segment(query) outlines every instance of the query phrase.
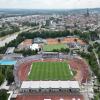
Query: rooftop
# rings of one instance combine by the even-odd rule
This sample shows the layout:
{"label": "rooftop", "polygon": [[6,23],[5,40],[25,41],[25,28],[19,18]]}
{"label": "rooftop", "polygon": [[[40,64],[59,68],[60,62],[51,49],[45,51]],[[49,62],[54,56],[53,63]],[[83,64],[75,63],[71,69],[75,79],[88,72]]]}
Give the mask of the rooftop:
{"label": "rooftop", "polygon": [[22,86],[21,84],[21,89],[27,89],[32,88],[30,89],[43,88],[65,88],[63,89],[68,88],[74,88],[79,89],[80,88],[79,85],[78,81],[23,81]]}

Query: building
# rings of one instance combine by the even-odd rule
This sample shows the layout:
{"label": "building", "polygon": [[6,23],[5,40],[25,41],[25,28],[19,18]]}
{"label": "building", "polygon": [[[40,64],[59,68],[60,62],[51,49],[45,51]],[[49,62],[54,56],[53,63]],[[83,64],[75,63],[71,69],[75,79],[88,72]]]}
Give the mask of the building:
{"label": "building", "polygon": [[40,46],[37,44],[32,44],[30,47],[31,50],[35,50],[39,51],[40,50]]}
{"label": "building", "polygon": [[37,37],[39,38],[34,38],[33,42],[39,44],[44,43],[44,39]]}
{"label": "building", "polygon": [[21,87],[20,92],[23,93],[28,93],[32,92],[30,93],[43,92],[60,92],[75,93],[79,93],[80,91],[80,87],[78,81],[23,81]]}
{"label": "building", "polygon": [[14,53],[15,47],[9,47],[6,51],[5,55],[6,54],[10,54]]}

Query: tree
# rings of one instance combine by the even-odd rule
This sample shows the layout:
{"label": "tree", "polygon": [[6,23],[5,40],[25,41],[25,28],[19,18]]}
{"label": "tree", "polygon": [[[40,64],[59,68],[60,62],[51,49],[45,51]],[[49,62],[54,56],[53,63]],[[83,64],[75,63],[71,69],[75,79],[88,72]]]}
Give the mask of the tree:
{"label": "tree", "polygon": [[6,78],[8,82],[8,84],[12,83],[14,81],[13,70],[9,68],[7,68],[7,74]]}
{"label": "tree", "polygon": [[89,46],[88,49],[89,52],[92,52],[93,48],[92,46]]}
{"label": "tree", "polygon": [[7,100],[8,98],[7,91],[5,90],[0,90],[0,100]]}
{"label": "tree", "polygon": [[74,30],[74,34],[77,35],[81,34],[81,31],[78,30]]}
{"label": "tree", "polygon": [[98,48],[100,45],[98,42],[96,42],[93,44],[94,48]]}
{"label": "tree", "polygon": [[61,43],[61,39],[58,39],[58,43]]}
{"label": "tree", "polygon": [[74,41],[75,42],[77,43],[78,40],[75,38]]}
{"label": "tree", "polygon": [[[0,70],[0,86],[2,84],[4,80],[4,76]],[[1,99],[0,98],[0,100],[1,100]]]}

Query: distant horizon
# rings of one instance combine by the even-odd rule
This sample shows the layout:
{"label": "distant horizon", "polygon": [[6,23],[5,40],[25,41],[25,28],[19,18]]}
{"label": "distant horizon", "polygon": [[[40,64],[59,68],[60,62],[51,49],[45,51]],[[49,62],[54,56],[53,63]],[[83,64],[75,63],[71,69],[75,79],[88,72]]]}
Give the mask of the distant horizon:
{"label": "distant horizon", "polygon": [[11,1],[7,0],[0,0],[0,9],[79,9],[94,8],[100,8],[100,0],[9,0]]}
{"label": "distant horizon", "polygon": [[67,9],[66,7],[66,9],[62,8],[63,9],[59,9],[55,8],[57,9],[53,8],[55,9],[49,8],[44,8],[46,9],[40,8],[42,9],[38,8],[0,8],[0,10],[79,10],[92,9],[100,9],[100,7],[97,7],[93,8],[71,8]]}

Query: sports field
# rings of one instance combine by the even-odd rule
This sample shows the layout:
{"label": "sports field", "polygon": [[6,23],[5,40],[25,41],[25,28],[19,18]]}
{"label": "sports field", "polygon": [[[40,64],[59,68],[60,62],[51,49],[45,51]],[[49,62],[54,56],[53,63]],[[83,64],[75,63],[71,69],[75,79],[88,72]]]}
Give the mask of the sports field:
{"label": "sports field", "polygon": [[43,47],[43,51],[51,51],[55,49],[61,50],[59,49],[63,48],[66,48],[68,46],[64,44],[50,44],[48,45],[44,45]]}
{"label": "sports field", "polygon": [[72,75],[68,65],[66,62],[33,62],[31,71],[28,77],[30,81],[31,80],[69,80],[73,78],[73,75]]}

